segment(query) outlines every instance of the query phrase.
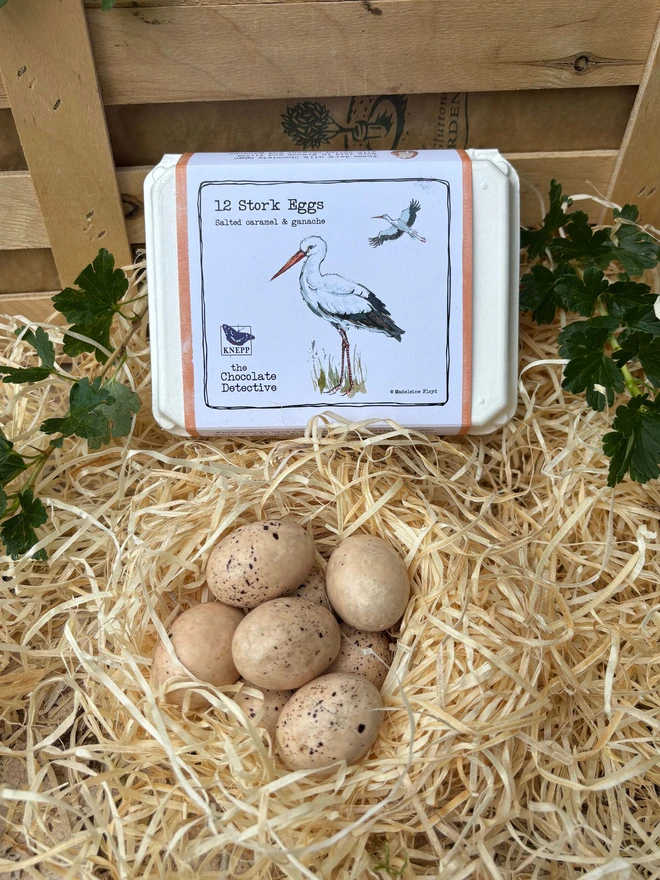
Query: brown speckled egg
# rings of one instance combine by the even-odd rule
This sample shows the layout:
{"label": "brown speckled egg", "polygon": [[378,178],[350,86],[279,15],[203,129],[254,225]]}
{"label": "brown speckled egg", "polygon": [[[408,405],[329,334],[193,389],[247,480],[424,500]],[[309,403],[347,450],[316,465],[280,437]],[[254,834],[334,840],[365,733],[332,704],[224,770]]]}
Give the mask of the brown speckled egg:
{"label": "brown speckled egg", "polygon": [[239,528],[222,539],[213,550],[207,563],[207,584],[217,599],[232,606],[253,608],[264,602],[293,592],[307,576],[315,560],[315,550],[313,540],[300,525],[290,522],[265,521],[252,523]]}
{"label": "brown speckled egg", "polygon": [[326,589],[324,573],[318,572],[312,572],[294,592],[292,595],[302,598],[306,598],[315,603],[323,606],[330,610],[331,608]]}
{"label": "brown speckled egg", "polygon": [[389,638],[385,632],[368,632],[358,630],[343,622],[340,626],[342,637],[340,651],[335,661],[328,670],[329,673],[344,672],[360,675],[370,681],[380,690],[386,678],[391,661],[391,656],[389,648]]}
{"label": "brown speckled egg", "polygon": [[[195,686],[186,673],[184,666],[199,679],[217,686],[233,684],[238,680],[239,674],[232,658],[231,648],[234,632],[245,616],[242,611],[219,602],[209,602],[194,606],[183,613],[174,621],[170,633],[171,646],[183,666],[171,659],[164,644],[160,641],[154,653],[151,674],[152,689],[156,691],[170,679],[189,682],[189,687],[178,687],[167,692],[164,697],[166,702],[182,707],[185,696],[191,686]],[[199,694],[191,693],[190,706],[197,709],[208,702]]]}
{"label": "brown speckled egg", "polygon": [[264,603],[247,614],[235,631],[232,643],[232,652],[235,665],[244,678],[260,687],[279,690],[296,689],[325,671],[335,659],[340,649],[341,636],[338,624],[330,611],[306,599],[287,597]]}
{"label": "brown speckled egg", "polygon": [[277,723],[276,739],[279,752],[286,766],[291,770],[321,768],[338,761],[344,761],[348,764],[356,763],[368,753],[377,737],[382,719],[382,702],[378,689],[363,677],[347,673],[334,673],[321,676],[298,690],[285,706]]}
{"label": "brown speckled egg", "polygon": [[380,538],[367,535],[356,535],[343,540],[331,555],[326,572],[327,593],[333,608],[341,619],[357,629],[370,632],[383,631],[394,625],[405,612],[409,598],[410,586],[407,571],[401,559],[389,544]]}
{"label": "brown speckled egg", "polygon": [[259,692],[259,695],[253,695],[245,689],[235,696],[235,700],[245,714],[256,726],[264,728],[273,733],[275,729],[279,716],[286,703],[293,694],[294,690],[270,690],[258,687],[246,681],[246,688]]}

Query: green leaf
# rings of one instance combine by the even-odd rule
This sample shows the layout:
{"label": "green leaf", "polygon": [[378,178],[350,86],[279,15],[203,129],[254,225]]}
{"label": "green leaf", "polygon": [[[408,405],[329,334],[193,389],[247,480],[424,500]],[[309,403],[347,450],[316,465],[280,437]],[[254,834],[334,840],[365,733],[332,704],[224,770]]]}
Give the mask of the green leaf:
{"label": "green leaf", "polygon": [[102,0],[102,2],[101,7],[102,11],[108,11],[112,9],[114,5],[115,0]]}
{"label": "green leaf", "polygon": [[567,217],[563,209],[564,204],[570,206],[573,202],[567,197],[562,195],[562,186],[553,179],[550,186],[550,203],[548,212],[545,217],[541,228],[537,230],[521,230],[521,247],[526,248],[530,259],[543,256],[556,231],[566,223]]}
{"label": "green leaf", "polygon": [[2,8],[8,1],[9,0],[0,0],[0,8]]}
{"label": "green leaf", "polygon": [[5,491],[0,487],[0,519],[4,514],[7,507],[8,497]]}
{"label": "green leaf", "polygon": [[603,297],[610,313],[618,318],[621,324],[631,331],[660,335],[660,322],[656,316],[654,310],[656,295],[651,292],[648,285],[632,281],[627,277],[610,285],[608,291]]}
{"label": "green leaf", "polygon": [[631,478],[641,484],[660,476],[660,398],[651,401],[647,395],[641,395],[618,407],[613,422],[613,431],[606,434],[603,439],[603,451],[611,458],[608,477],[608,485],[614,487],[629,473]]}
{"label": "green leaf", "polygon": [[59,437],[52,439],[49,444],[51,447],[58,448],[62,448],[64,443],[64,437]]}
{"label": "green leaf", "polygon": [[15,331],[16,335],[22,335],[23,340],[36,349],[42,363],[41,367],[22,367],[0,366],[0,374],[4,374],[3,383],[18,384],[31,383],[41,381],[49,377],[54,370],[55,358],[55,350],[53,344],[48,335],[42,328],[38,328],[36,333],[24,327],[20,327]]}
{"label": "green leaf", "polygon": [[550,324],[554,320],[557,308],[565,308],[565,302],[559,290],[560,284],[565,278],[575,276],[572,268],[566,264],[558,264],[553,271],[542,265],[536,265],[522,277],[520,287],[520,301],[519,306],[521,311],[533,311],[533,318],[540,324]]}
{"label": "green leaf", "polygon": [[91,384],[86,376],[71,387],[69,398],[69,410],[64,417],[47,419],[41,426],[40,430],[47,434],[61,433],[65,436],[76,436],[90,440],[99,445],[110,442],[110,428],[108,417],[100,408],[105,404],[109,404],[113,402],[112,394],[102,384],[102,378],[96,377]]}
{"label": "green leaf", "polygon": [[13,443],[5,438],[0,431],[0,486],[4,486],[10,482],[28,467],[23,457],[13,449]]}
{"label": "green leaf", "polygon": [[14,331],[16,336],[21,336],[23,341],[35,348],[43,366],[52,369],[55,364],[55,348],[48,334],[44,329],[40,327],[34,332],[30,329],[23,327],[19,327]]}
{"label": "green leaf", "polygon": [[[35,529],[44,524],[48,518],[46,510],[40,499],[34,499],[32,490],[26,490],[17,494],[21,509],[18,513],[0,525],[0,536],[5,545],[8,554],[15,560],[29,551],[38,540]],[[47,559],[47,555],[44,550],[40,550],[33,558],[43,560]]]}
{"label": "green leaf", "polygon": [[617,244],[613,249],[612,258],[620,262],[626,272],[633,277],[641,276],[645,270],[655,267],[660,260],[660,246],[650,235],[631,223],[626,222],[621,224],[614,234]]}
{"label": "green leaf", "polygon": [[0,367],[0,374],[5,374],[2,379],[3,383],[19,384],[30,383],[41,381],[49,377],[52,371],[46,367],[32,367],[24,368]]}
{"label": "green leaf", "polygon": [[138,395],[125,385],[112,381],[107,387],[112,395],[112,402],[99,407],[99,412],[106,416],[112,427],[111,433],[112,437],[123,437],[129,434],[132,423],[132,416],[140,410],[140,399]]}
{"label": "green leaf", "polygon": [[[120,303],[128,288],[128,281],[122,269],[114,269],[114,257],[105,249],[101,249],[93,262],[82,271],[75,282],[79,289],[67,288],[53,298],[54,305],[72,326],[71,330],[96,341],[111,352],[110,333],[114,316],[120,309]],[[83,352],[94,352],[97,361],[104,363],[108,357],[93,345],[67,335],[64,339],[64,352],[71,356],[75,356]]]}
{"label": "green leaf", "polygon": [[639,361],[650,383],[656,387],[660,387],[660,338],[651,336],[647,334],[634,333],[627,336],[622,344],[622,349],[614,353],[613,357],[619,365],[635,360]]}
{"label": "green leaf", "polygon": [[585,271],[582,279],[575,274],[567,274],[557,282],[555,292],[569,310],[577,312],[588,318],[594,310],[597,301],[610,286],[608,282],[604,277],[603,272],[591,265]]}
{"label": "green leaf", "polygon": [[592,262],[601,269],[607,268],[612,260],[613,244],[610,237],[611,230],[607,228],[594,231],[590,226],[587,214],[577,210],[570,215],[570,221],[564,226],[567,238],[554,238],[549,246],[554,258],[565,262],[574,261],[586,263]]}
{"label": "green leaf", "polygon": [[[575,394],[586,392],[587,403],[596,411],[603,410],[606,402],[610,406],[614,403],[615,394],[623,391],[624,383],[622,373],[612,359],[603,351],[611,330],[607,323],[596,319],[592,322],[575,322],[559,334],[560,354],[569,359],[565,367],[562,387]],[[596,389],[596,385],[601,386],[605,392]]]}

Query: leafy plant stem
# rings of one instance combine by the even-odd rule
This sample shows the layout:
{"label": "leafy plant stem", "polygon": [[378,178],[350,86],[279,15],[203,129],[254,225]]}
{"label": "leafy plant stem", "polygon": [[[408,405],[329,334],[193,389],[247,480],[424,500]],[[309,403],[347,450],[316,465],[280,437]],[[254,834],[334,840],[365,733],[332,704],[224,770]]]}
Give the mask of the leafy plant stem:
{"label": "leafy plant stem", "polygon": [[110,356],[98,376],[103,379],[108,374],[109,370],[114,363],[125,355],[129,342],[139,327],[141,322],[147,313],[149,307],[145,306],[137,315],[130,329],[118,347]]}
{"label": "leafy plant stem", "polygon": [[[627,365],[623,364],[620,368],[623,375],[626,388],[632,397],[638,397],[642,392],[640,386]],[[613,351],[619,351],[622,347],[614,334],[609,334],[608,341]],[[597,310],[600,315],[605,317],[609,315],[609,311],[606,305],[599,299],[597,306]]]}
{"label": "leafy plant stem", "polygon": [[53,452],[55,448],[51,446],[42,453],[39,461],[32,462],[36,466],[27,482],[23,488],[22,491],[26,489],[30,489],[34,487],[39,476]]}

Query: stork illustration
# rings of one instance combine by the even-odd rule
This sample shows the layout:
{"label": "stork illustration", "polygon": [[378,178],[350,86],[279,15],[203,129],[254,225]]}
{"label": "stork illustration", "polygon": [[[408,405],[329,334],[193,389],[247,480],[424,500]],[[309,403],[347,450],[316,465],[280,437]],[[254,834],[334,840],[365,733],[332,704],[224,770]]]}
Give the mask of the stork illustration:
{"label": "stork illustration", "polygon": [[332,324],[339,332],[342,342],[341,373],[339,382],[326,393],[334,393],[343,387],[346,368],[348,375],[348,389],[344,392],[348,394],[353,390],[353,375],[347,330],[354,328],[361,328],[382,333],[400,342],[404,331],[395,324],[385,304],[364,286],[341,275],[321,272],[321,266],[327,254],[327,245],[324,239],[318,236],[309,236],[302,241],[298,250],[271,279],[272,281],[300,261],[304,261],[300,275],[300,288],[303,299],[314,314]]}
{"label": "stork illustration", "polygon": [[375,237],[369,238],[369,242],[372,247],[377,247],[383,244],[387,241],[392,241],[398,239],[405,233],[421,242],[426,242],[426,239],[417,233],[412,227],[421,208],[420,204],[417,200],[413,199],[410,204],[401,214],[398,219],[394,219],[387,214],[377,215],[371,219],[384,219],[390,224],[389,228],[381,232]]}

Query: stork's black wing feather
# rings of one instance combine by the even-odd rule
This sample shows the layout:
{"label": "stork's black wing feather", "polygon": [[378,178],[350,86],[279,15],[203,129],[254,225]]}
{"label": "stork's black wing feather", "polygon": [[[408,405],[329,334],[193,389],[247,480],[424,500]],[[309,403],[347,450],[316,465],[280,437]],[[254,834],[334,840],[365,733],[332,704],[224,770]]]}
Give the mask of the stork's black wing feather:
{"label": "stork's black wing feather", "polygon": [[387,230],[380,233],[377,236],[369,238],[369,242],[372,247],[376,247],[382,245],[384,242],[397,239],[403,235],[402,231],[394,227],[390,227],[391,231]]}
{"label": "stork's black wing feather", "polygon": [[421,208],[421,204],[415,199],[412,199],[409,206],[403,213],[402,219],[410,229],[412,227]]}
{"label": "stork's black wing feather", "polygon": [[356,327],[384,333],[400,342],[405,331],[398,327],[392,319],[389,312],[383,303],[370,291],[366,301],[371,307],[362,312],[345,314],[333,313],[327,310],[319,303],[317,307],[333,323],[338,320],[350,323]]}

